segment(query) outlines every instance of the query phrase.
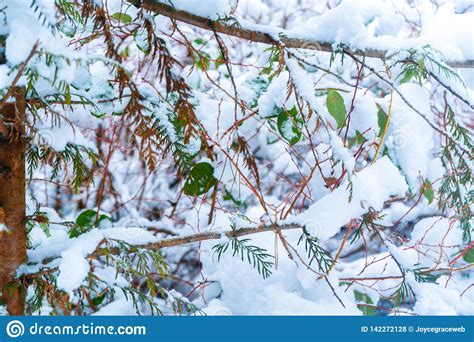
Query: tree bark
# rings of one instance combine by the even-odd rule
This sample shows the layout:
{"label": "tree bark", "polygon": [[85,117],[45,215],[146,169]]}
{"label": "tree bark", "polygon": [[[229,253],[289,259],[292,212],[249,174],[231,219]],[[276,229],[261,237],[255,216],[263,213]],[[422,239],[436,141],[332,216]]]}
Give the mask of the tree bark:
{"label": "tree bark", "polygon": [[20,282],[15,280],[15,274],[18,267],[26,261],[26,240],[25,217],[26,213],[25,150],[26,143],[24,135],[25,105],[24,91],[20,90],[15,90],[15,103],[7,103],[0,110],[0,223],[4,228],[0,233],[0,288],[2,302],[7,306],[7,310],[10,315],[24,315],[25,292]]}

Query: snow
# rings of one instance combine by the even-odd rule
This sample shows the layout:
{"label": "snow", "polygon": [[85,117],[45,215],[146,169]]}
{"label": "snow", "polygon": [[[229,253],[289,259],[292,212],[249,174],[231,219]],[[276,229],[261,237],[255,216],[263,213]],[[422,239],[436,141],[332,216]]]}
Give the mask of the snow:
{"label": "snow", "polygon": [[[418,115],[411,109],[406,104],[398,95],[394,95],[390,132],[386,139],[386,145],[390,148],[397,163],[401,168],[406,177],[411,189],[416,191],[420,186],[420,178],[426,178],[429,166],[430,160],[432,156],[431,152],[435,146],[433,129]],[[400,91],[404,94],[410,103],[416,103],[418,110],[429,115],[430,111],[429,105],[428,93],[423,89],[413,84],[406,84],[400,87]],[[428,120],[433,119],[428,115]]]}
{"label": "snow", "polygon": [[342,43],[346,43],[351,46],[361,46],[366,40],[368,35],[366,31],[365,22],[360,6],[354,1],[345,1],[340,5],[320,16],[315,17],[304,23],[304,27],[298,28],[293,31],[296,35],[302,37],[306,31],[306,37],[326,42],[334,42],[334,46]]}
{"label": "snow", "polygon": [[196,15],[207,18],[215,20],[228,16],[235,5],[235,0],[208,0],[204,1],[196,0],[160,0],[160,2],[170,5],[179,10],[183,10],[191,12]]}
{"label": "snow", "polygon": [[118,315],[125,316],[132,316],[136,315],[136,310],[131,302],[126,299],[127,298],[122,297],[106,305],[92,315],[97,316],[114,316]]}
{"label": "snow", "polygon": [[52,147],[55,151],[64,151],[68,144],[78,145],[95,151],[96,147],[87,139],[84,136],[78,128],[73,126],[69,124],[63,124],[65,125],[59,126],[38,125],[38,133],[39,138],[37,142],[38,144],[45,143]]}
{"label": "snow", "polygon": [[[265,280],[248,264],[237,260],[229,254],[224,255],[217,265],[215,258],[212,263],[212,253],[203,254],[204,267],[203,271],[206,276],[212,279],[219,279],[220,296],[218,301],[214,301],[205,308],[207,312],[218,315],[222,314],[243,315],[251,313],[255,315],[359,315],[360,311],[351,303],[350,294],[342,291],[338,294],[346,305],[344,309],[334,296],[328,285],[323,281],[317,281],[317,275],[303,267],[299,267],[282,253],[278,268],[271,277]],[[274,238],[268,233],[252,237],[252,243],[273,250],[274,246]],[[279,242],[277,248],[282,250],[281,242]],[[213,245],[206,243],[205,249]],[[334,279],[330,280],[334,283]]]}
{"label": "snow", "polygon": [[312,87],[308,87],[308,85],[313,83],[311,78],[304,70],[300,68],[296,60],[290,58],[285,61],[289,71],[292,79],[295,85],[300,96],[301,96],[307,101],[311,108],[317,109],[319,104],[316,98],[314,91]]}
{"label": "snow", "polygon": [[269,9],[268,5],[264,2],[260,0],[240,0],[239,5],[237,9],[239,13],[241,13],[245,15],[248,15],[255,19],[257,19],[266,13],[268,13]]}
{"label": "snow", "polygon": [[328,239],[338,233],[341,227],[348,223],[351,219],[359,217],[371,209],[379,211],[383,208],[384,202],[390,199],[390,196],[400,195],[404,195],[408,188],[404,179],[388,157],[383,157],[354,175],[351,179],[352,186],[347,183],[343,184],[333,192],[327,195],[312,205],[304,212],[292,218],[288,219],[285,223],[291,223],[300,224],[308,226],[308,232],[323,241]]}
{"label": "snow", "polygon": [[[246,28],[268,33],[274,37],[282,36],[330,43],[335,46],[342,44],[355,48],[363,49],[368,48],[398,52],[403,49],[418,48],[429,45],[441,51],[447,60],[459,60],[473,58],[474,52],[473,45],[464,43],[473,41],[473,35],[471,28],[473,12],[456,14],[452,5],[448,3],[441,7],[436,13],[432,13],[431,9],[421,12],[422,29],[420,34],[416,37],[407,37],[402,28],[404,18],[397,5],[388,1],[380,1],[376,3],[368,0],[347,0],[321,14],[299,23],[291,29],[280,29],[276,27],[254,24],[244,19],[239,20],[242,26]],[[426,2],[419,6],[427,6]],[[459,7],[462,5],[454,3]]]}
{"label": "snow", "polygon": [[[453,7],[446,5],[440,8],[436,14],[431,14],[428,12],[422,16],[422,27],[421,36],[429,41],[434,43],[434,46],[444,52],[447,58],[456,58],[461,54],[466,59],[474,59],[474,33],[472,29],[472,24],[474,21],[474,12],[470,12],[462,14],[453,13]],[[451,54],[445,46],[451,46],[452,51]]]}
{"label": "snow", "polygon": [[[52,0],[43,0],[35,1],[34,6],[31,6],[31,2],[27,0],[16,0],[14,6],[6,6],[5,9],[8,17],[13,19],[7,22],[8,28],[8,36],[5,44],[7,61],[12,65],[18,65],[25,61],[25,60],[31,52],[33,47],[37,42],[46,46],[51,47],[56,52],[63,51],[63,44],[52,38],[52,34],[46,26],[37,24],[37,18],[40,12],[46,24],[55,25],[55,2]],[[37,7],[39,12],[34,13]]]}
{"label": "snow", "polygon": [[271,116],[274,112],[275,108],[284,108],[291,109],[291,104],[286,104],[286,89],[289,76],[288,72],[283,72],[275,78],[271,83],[268,88],[266,92],[262,95],[258,101],[259,115],[264,116],[262,117]]}
{"label": "snow", "polygon": [[[467,288],[470,284],[469,276],[465,280],[461,277],[455,282],[449,282],[449,275],[439,277],[436,283],[424,283],[416,282],[412,272],[406,272],[406,280],[416,296],[416,301],[413,307],[413,313],[420,315],[472,315],[474,300],[473,296],[467,292],[461,298],[459,290]],[[390,254],[385,254],[375,255],[370,259],[368,268],[363,259],[349,264],[339,265],[339,269],[344,270],[339,273],[340,278],[358,277],[362,278],[367,277],[380,277],[399,274],[398,265],[391,259],[386,257]],[[367,293],[375,303],[379,297],[378,293],[383,293],[388,296],[393,292],[392,287],[396,288],[400,281],[399,278],[382,282],[374,282],[370,287],[366,286],[362,286],[355,283],[353,289],[363,293]],[[410,259],[411,255],[403,256],[403,254],[410,254],[411,250],[400,250],[397,255]],[[409,270],[419,265],[410,264]],[[449,284],[449,286],[439,286],[439,284]]]}
{"label": "snow", "polygon": [[334,131],[330,131],[330,139],[332,150],[333,155],[336,160],[342,161],[345,166],[351,173],[355,166],[355,161],[353,157],[348,149],[344,147],[344,144],[341,138]]}
{"label": "snow", "polygon": [[6,41],[5,47],[6,49],[6,57],[9,62],[13,65],[20,64],[25,61],[30,54],[32,50],[34,45],[38,39],[38,35],[35,31],[35,27],[33,26],[24,25],[24,20],[14,20],[11,24],[12,29],[11,30]]}
{"label": "snow", "polygon": [[462,245],[462,240],[461,231],[454,226],[447,218],[432,216],[434,217],[425,218],[419,221],[415,226],[411,234],[411,240],[429,246],[437,245],[441,243],[446,246],[453,246]]}
{"label": "snow", "polygon": [[87,255],[91,254],[102,240],[104,236],[97,229],[79,237],[73,242],[69,248],[61,253],[61,262],[59,266],[59,275],[57,279],[57,286],[73,296],[73,291],[79,287],[89,272],[89,263],[86,259]]}
{"label": "snow", "polygon": [[10,68],[6,65],[2,64],[1,66],[0,64],[0,88],[4,88],[8,86],[11,82],[13,77],[9,72],[10,72]]}
{"label": "snow", "polygon": [[29,260],[39,262],[43,260],[48,256],[60,255],[59,268],[59,274],[57,280],[58,287],[69,293],[72,297],[74,290],[80,286],[87,276],[90,270],[90,265],[86,258],[90,254],[94,252],[99,245],[104,239],[125,241],[131,244],[143,244],[157,240],[156,238],[147,231],[141,228],[133,227],[126,227],[124,228],[118,228],[94,229],[74,239],[67,239],[69,243],[64,243],[67,232],[62,230],[52,229],[50,238],[42,239],[42,243],[33,250],[29,252]]}
{"label": "snow", "polygon": [[458,313],[457,307],[461,307],[461,299],[457,291],[453,289],[445,289],[434,284],[426,284],[422,286],[418,285],[414,280],[411,283],[415,284],[415,293],[417,296],[417,301],[414,307],[414,311],[419,315],[444,315],[448,316],[457,315]]}

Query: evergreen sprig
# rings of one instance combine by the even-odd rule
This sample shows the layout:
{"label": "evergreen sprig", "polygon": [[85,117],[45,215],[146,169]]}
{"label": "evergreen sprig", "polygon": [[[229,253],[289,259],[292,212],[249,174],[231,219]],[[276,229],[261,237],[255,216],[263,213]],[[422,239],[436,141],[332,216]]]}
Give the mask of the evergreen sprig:
{"label": "evergreen sprig", "polygon": [[416,297],[414,292],[410,285],[407,283],[405,279],[404,278],[402,282],[397,289],[389,298],[397,307],[401,306],[404,303],[413,303]]}
{"label": "evergreen sprig", "polygon": [[116,270],[117,274],[121,274],[127,279],[144,279],[147,290],[138,289],[132,286],[121,287],[121,289],[127,299],[130,298],[138,314],[140,313],[140,304],[145,303],[149,306],[152,314],[163,314],[155,300],[155,297],[167,298],[165,291],[162,287],[151,275],[158,273],[162,279],[165,279],[167,274],[169,273],[168,266],[163,256],[157,250],[139,248],[122,240],[115,240],[112,242],[107,242],[106,250],[115,247],[119,249],[119,254],[106,253],[106,264],[111,264]]}
{"label": "evergreen sprig", "polygon": [[424,283],[436,283],[436,282],[439,277],[439,275],[435,275],[426,271],[430,269],[426,267],[421,267],[412,270],[413,273],[417,282]]}
{"label": "evergreen sprig", "polygon": [[268,278],[272,273],[272,267],[274,266],[274,262],[269,260],[274,258],[272,255],[268,254],[266,250],[258,246],[246,244],[251,240],[249,239],[239,239],[235,237],[231,239],[227,242],[216,245],[213,248],[214,252],[217,256],[219,262],[223,254],[227,251],[230,245],[232,252],[232,256],[237,256],[243,261],[246,259],[253,267],[257,269],[258,273],[261,274],[264,279]]}
{"label": "evergreen sprig", "polygon": [[319,241],[316,237],[311,236],[304,228],[303,232],[299,239],[298,245],[304,241],[304,246],[307,253],[307,256],[309,260],[309,266],[315,261],[317,262],[319,270],[326,273],[333,262],[333,259],[329,253],[325,249],[320,246]]}
{"label": "evergreen sprig", "polygon": [[401,64],[402,70],[398,76],[401,84],[406,83],[414,78],[420,85],[430,74],[434,74],[435,70],[440,74],[442,73],[449,79],[453,79],[465,86],[464,82],[457,72],[446,64],[441,60],[442,56],[440,52],[429,45],[425,45],[422,49],[415,49],[403,50],[400,52],[408,52],[408,57],[401,60],[396,61],[394,65]]}
{"label": "evergreen sprig", "polygon": [[[472,190],[473,180],[471,167],[466,159],[472,156],[466,156],[465,153],[459,151],[452,140],[447,139],[446,143],[441,152],[441,159],[444,166],[448,172],[442,181],[439,191],[441,195],[439,201],[438,205],[441,210],[445,210],[452,207],[456,212],[456,217],[458,218],[460,227],[463,232],[463,240],[467,243],[471,242],[472,230],[472,221],[474,216],[472,210],[472,206],[474,202],[474,190]],[[445,116],[446,125],[450,130],[450,132],[456,141],[462,142],[468,151],[472,151],[474,147],[471,136],[468,130],[459,123],[452,108],[448,104]],[[461,189],[468,189],[466,192]]]}
{"label": "evergreen sprig", "polygon": [[169,291],[166,291],[167,297],[167,301],[170,302],[170,305],[174,313],[180,315],[184,314],[191,315],[204,315],[204,312],[198,307],[181,294],[173,290]]}

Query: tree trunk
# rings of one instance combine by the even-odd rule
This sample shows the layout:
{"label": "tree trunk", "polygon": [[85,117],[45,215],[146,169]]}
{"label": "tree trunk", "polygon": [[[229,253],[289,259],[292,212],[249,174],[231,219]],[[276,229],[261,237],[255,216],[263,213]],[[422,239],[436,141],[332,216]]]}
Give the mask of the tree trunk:
{"label": "tree trunk", "polygon": [[15,280],[15,274],[18,267],[27,260],[26,247],[25,210],[26,206],[25,159],[25,148],[26,144],[24,135],[25,105],[24,93],[20,90],[15,93],[15,103],[7,103],[0,110],[0,223],[3,229],[0,233],[0,288],[2,301],[7,306],[7,310],[10,315],[24,315],[25,292],[19,281]]}

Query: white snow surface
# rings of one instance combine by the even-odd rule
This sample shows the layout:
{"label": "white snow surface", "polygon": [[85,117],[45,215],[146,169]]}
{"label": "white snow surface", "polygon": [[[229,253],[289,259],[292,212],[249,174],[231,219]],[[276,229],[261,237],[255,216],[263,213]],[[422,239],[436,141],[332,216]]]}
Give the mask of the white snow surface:
{"label": "white snow surface", "polygon": [[156,237],[146,230],[138,227],[115,227],[117,228],[94,229],[74,239],[66,239],[67,233],[64,229],[51,229],[51,237],[46,237],[38,227],[33,236],[38,236],[38,242],[33,241],[33,243],[38,244],[35,249],[28,251],[28,257],[31,262],[40,262],[47,257],[56,256],[60,256],[59,267],[59,273],[57,281],[58,287],[64,290],[72,295],[74,290],[80,286],[89,272],[90,266],[86,258],[90,254],[95,251],[101,241],[105,239],[114,240],[121,240],[131,244],[143,244],[156,241]]}
{"label": "white snow surface", "polygon": [[408,188],[404,178],[393,164],[388,157],[383,157],[378,160],[372,165],[368,166],[353,176],[350,181],[352,184],[350,187],[349,183],[343,184],[333,192],[328,194],[312,205],[304,212],[292,218],[287,219],[285,223],[293,223],[302,225],[306,227],[309,233],[324,241],[337,234],[342,226],[348,223],[351,219],[359,217],[371,209],[378,211],[382,209],[384,202],[390,199],[391,196],[400,195],[404,195]]}
{"label": "white snow surface", "polygon": [[199,16],[215,20],[220,18],[224,18],[229,15],[236,3],[236,0],[208,0],[204,1],[196,0],[160,0],[160,2],[170,5],[174,7],[179,10],[184,10],[190,12]]}

